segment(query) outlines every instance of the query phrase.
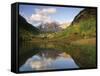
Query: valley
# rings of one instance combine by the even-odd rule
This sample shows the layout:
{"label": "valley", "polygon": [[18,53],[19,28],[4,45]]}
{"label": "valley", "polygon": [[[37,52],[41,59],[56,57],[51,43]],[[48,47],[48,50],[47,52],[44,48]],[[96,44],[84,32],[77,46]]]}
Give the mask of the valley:
{"label": "valley", "polygon": [[80,69],[81,68],[87,68],[96,67],[96,9],[94,8],[85,8],[77,14],[71,23],[67,25],[67,23],[66,23],[62,25],[68,26],[64,28],[64,29],[60,27],[60,26],[57,22],[47,23],[43,23],[36,27],[28,23],[23,17],[19,15],[20,19],[19,26],[19,40],[21,41],[20,48],[19,57],[20,55],[20,66],[25,63],[26,60],[33,55],[34,55],[40,52],[40,51],[53,50],[51,51],[59,50],[65,53],[68,53],[73,59]]}

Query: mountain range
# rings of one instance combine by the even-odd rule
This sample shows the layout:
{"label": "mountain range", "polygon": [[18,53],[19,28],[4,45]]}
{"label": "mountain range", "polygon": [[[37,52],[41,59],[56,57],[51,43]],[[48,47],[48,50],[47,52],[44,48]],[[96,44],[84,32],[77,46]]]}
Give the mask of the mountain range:
{"label": "mountain range", "polygon": [[59,28],[60,24],[56,22],[49,22],[51,23],[45,22],[47,23],[42,23],[37,27],[40,31],[45,32],[55,32],[63,30],[62,29],[60,26]]}
{"label": "mountain range", "polygon": [[[64,24],[60,24],[56,22],[51,22],[49,23],[45,22],[47,23],[42,23],[37,27],[33,26],[35,25],[29,24],[20,14],[19,17],[19,34],[20,32],[19,37],[19,39],[22,40],[29,40],[36,35],[40,34],[40,32],[45,32],[43,33],[48,32],[52,32],[50,33],[55,32],[59,32],[53,35],[56,35],[53,37],[60,38],[60,37],[63,38],[68,37],[73,39],[75,38],[77,39],[82,38],[86,38],[95,37],[96,35],[96,9],[94,8],[84,8],[83,10],[78,13],[80,14],[77,14],[73,21],[68,25],[67,23]],[[65,27],[64,28],[61,27],[61,26],[62,25]],[[67,26],[66,28],[65,26]]]}

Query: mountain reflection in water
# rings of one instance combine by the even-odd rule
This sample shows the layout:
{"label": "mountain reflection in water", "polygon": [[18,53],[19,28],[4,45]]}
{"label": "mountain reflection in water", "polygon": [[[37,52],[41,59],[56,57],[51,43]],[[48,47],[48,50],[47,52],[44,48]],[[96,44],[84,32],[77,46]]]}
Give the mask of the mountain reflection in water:
{"label": "mountain reflection in water", "polygon": [[27,71],[42,70],[47,70],[62,69],[66,69],[79,68],[79,67],[74,61],[72,57],[68,54],[64,52],[58,52],[54,53],[54,51],[43,51],[39,53],[35,55],[34,55],[28,59],[26,61],[20,68],[20,71]]}

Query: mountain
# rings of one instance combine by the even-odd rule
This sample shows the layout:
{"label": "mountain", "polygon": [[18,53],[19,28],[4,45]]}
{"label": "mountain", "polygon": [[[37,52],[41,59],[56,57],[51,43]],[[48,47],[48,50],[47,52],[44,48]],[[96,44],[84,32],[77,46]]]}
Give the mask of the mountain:
{"label": "mountain", "polygon": [[56,34],[56,37],[59,38],[71,38],[69,39],[74,40],[78,39],[87,38],[96,37],[96,8],[84,8],[83,10],[78,13],[80,14],[77,14],[75,18],[74,18],[72,22],[65,30],[61,32]]}
{"label": "mountain", "polygon": [[[86,8],[83,10],[75,17],[70,26],[73,30],[74,28],[73,33],[85,38],[95,37],[96,35],[96,8]],[[74,27],[71,27],[72,26]]]}
{"label": "mountain", "polygon": [[63,22],[65,23],[60,24],[60,26],[62,29],[66,29],[70,24],[70,22],[66,23],[68,22]]}
{"label": "mountain", "polygon": [[39,29],[30,24],[20,15],[19,15],[18,19],[19,17],[19,40],[29,40],[33,37],[35,37],[33,36],[39,34],[39,31],[40,33]]}
{"label": "mountain", "polygon": [[38,27],[38,29],[39,29],[43,32],[56,32],[61,30],[61,27],[58,27],[61,25],[55,22],[46,23],[48,22],[45,23],[41,23]]}
{"label": "mountain", "polygon": [[80,23],[78,22],[83,21],[84,18],[86,20],[92,18],[92,17],[96,18],[96,9],[94,8],[86,8],[83,10],[77,15],[76,16],[72,22],[71,26],[72,25],[76,23]]}

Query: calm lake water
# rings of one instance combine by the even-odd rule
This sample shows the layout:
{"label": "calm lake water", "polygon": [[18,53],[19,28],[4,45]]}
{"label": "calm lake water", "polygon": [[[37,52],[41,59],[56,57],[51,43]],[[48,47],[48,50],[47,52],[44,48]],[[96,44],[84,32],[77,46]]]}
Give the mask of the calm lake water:
{"label": "calm lake water", "polygon": [[78,48],[80,47],[72,46],[68,45],[70,44],[54,43],[47,42],[45,43],[40,43],[26,42],[22,42],[24,43],[20,45],[19,52],[19,67],[20,65],[19,70],[22,71],[30,71],[43,70],[47,70],[62,69],[73,69],[83,67],[88,68],[89,65],[90,67],[94,65],[95,64],[91,64],[91,61],[89,61],[91,55],[87,53],[84,53],[84,49],[83,51]]}
{"label": "calm lake water", "polygon": [[20,67],[20,71],[25,71],[40,70],[44,70],[59,69],[65,69],[76,68],[80,68],[78,66],[70,55],[64,52],[56,51],[52,49],[53,50],[42,50],[44,51],[40,50],[42,51],[40,52],[35,55],[34,55],[26,60],[24,64]]}

